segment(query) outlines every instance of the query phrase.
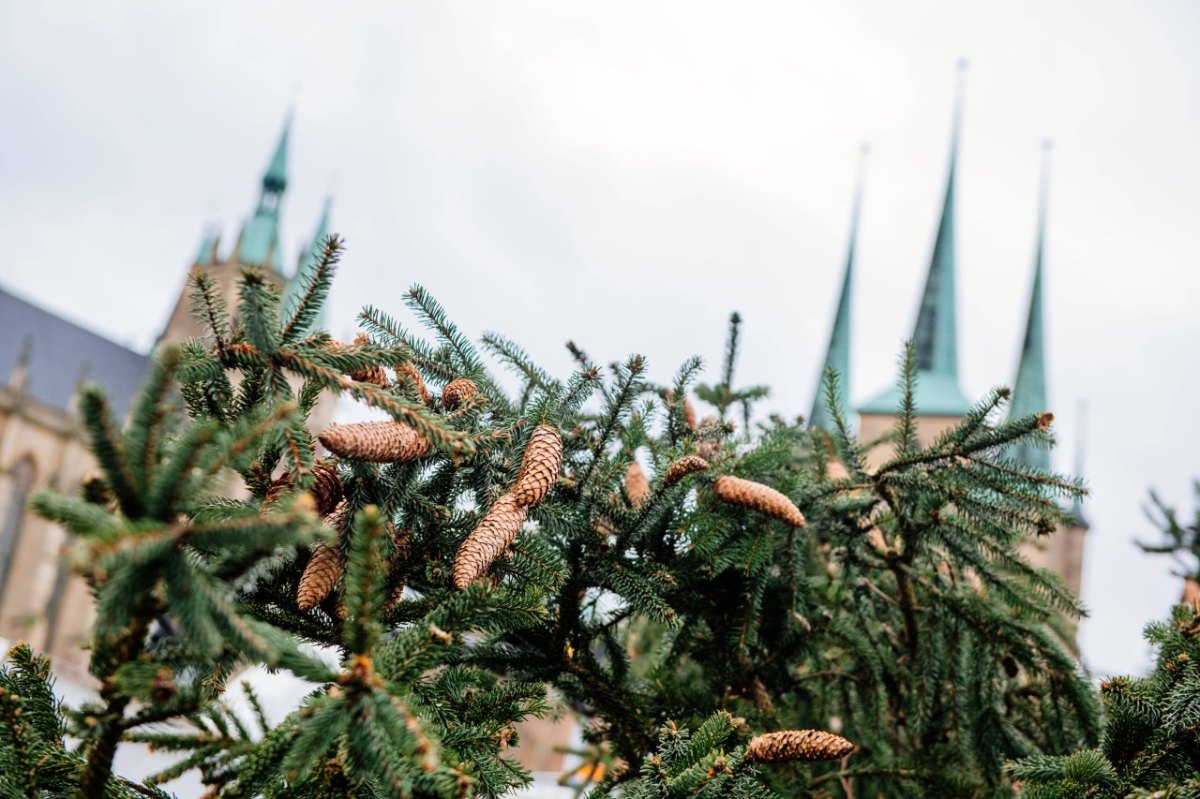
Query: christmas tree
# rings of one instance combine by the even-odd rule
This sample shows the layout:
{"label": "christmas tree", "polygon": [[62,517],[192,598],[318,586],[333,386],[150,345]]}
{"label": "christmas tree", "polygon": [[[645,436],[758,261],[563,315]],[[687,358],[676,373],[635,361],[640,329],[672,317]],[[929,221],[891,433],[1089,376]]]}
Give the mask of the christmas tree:
{"label": "christmas tree", "polygon": [[[574,374],[555,378],[499,333],[472,344],[426,291],[413,287],[405,302],[431,333],[424,339],[372,306],[360,313],[363,334],[348,344],[311,329],[329,289],[342,244],[330,237],[303,291],[285,305],[261,272],[245,269],[237,297],[226,299],[198,272],[193,301],[207,337],[162,349],[125,426],[119,426],[99,389],[84,390],[80,410],[102,473],[73,494],[40,494],[36,508],[74,533],[68,562],[92,587],[98,608],[89,668],[100,686],[97,700],[77,709],[59,706],[45,661],[18,645],[0,677],[0,785],[5,795],[161,796],[158,785],[192,769],[220,797],[500,797],[531,779],[510,755],[522,745],[515,724],[566,705],[584,730],[588,768],[577,789],[594,797],[1001,796],[1014,792],[1005,761],[1064,755],[1100,740],[1098,705],[1070,650],[1079,603],[1054,575],[1027,565],[1016,549],[1024,537],[1051,534],[1082,486],[1005,456],[1016,444],[1050,445],[1049,414],[1001,420],[1008,391],[996,388],[956,426],[926,447],[916,440],[915,354],[903,356],[895,430],[883,441],[861,444],[846,428],[836,373],[825,380],[830,431],[775,416],[752,427],[754,404],[767,389],[734,387],[740,319],[734,315],[719,383],[695,386],[701,361],[684,362],[669,385],[653,384],[640,354],[602,370],[576,345]],[[299,709],[273,725],[250,693],[256,719],[241,718],[222,701],[240,671],[252,663],[290,672],[314,683]],[[113,772],[114,753],[126,741],[178,752],[178,764],[137,785]],[[306,417],[322,392],[335,392],[377,410],[381,420],[309,431]],[[488,365],[511,369],[519,388],[510,394]],[[882,466],[867,467],[870,446],[889,448]],[[714,415],[698,419],[691,397],[713,406]]]}

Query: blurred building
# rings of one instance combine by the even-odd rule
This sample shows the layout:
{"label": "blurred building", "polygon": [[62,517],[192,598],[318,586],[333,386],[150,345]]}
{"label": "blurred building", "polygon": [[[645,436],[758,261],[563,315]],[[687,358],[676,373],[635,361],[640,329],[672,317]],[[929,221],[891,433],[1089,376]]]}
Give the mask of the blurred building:
{"label": "blurred building", "polygon": [[[918,369],[915,403],[918,415],[917,438],[923,447],[963,419],[972,406],[960,387],[958,367],[955,236],[955,199],[961,101],[955,107],[946,186],[932,253],[912,335]],[[1046,185],[1046,163],[1044,159],[1041,184],[1031,289],[1009,409],[1011,419],[1049,411],[1046,368],[1043,282]],[[853,274],[862,182],[861,174],[852,212],[850,242],[823,369],[835,369],[840,380],[839,414],[849,423],[851,417],[847,402],[851,355],[850,332]],[[1076,594],[1080,592],[1085,534],[1088,528],[1078,501],[1068,514],[1070,521],[1051,536],[1028,540],[1022,548],[1029,561],[1057,572]],[[858,440],[874,443],[892,430],[902,399],[901,389],[894,385],[858,407]],[[1025,442],[1008,454],[1017,464],[1044,470],[1051,469],[1049,448]],[[823,389],[818,388],[809,422],[816,428],[830,429],[834,423]],[[879,465],[890,456],[890,447],[879,446],[870,451],[871,465]],[[1019,320],[1014,320],[1014,334],[1020,330]]]}
{"label": "blurred building", "polygon": [[[88,653],[83,649],[93,614],[91,598],[83,581],[66,570],[60,557],[67,533],[28,510],[28,500],[35,491],[49,488],[75,493],[85,475],[95,468],[75,408],[79,389],[87,380],[97,382],[109,396],[114,415],[123,419],[146,371],[151,356],[122,346],[0,288],[0,318],[5,322],[0,341],[0,638],[27,642],[52,656],[68,672],[85,667]],[[288,121],[262,178],[258,202],[230,250],[222,254],[218,235],[206,232],[187,277],[200,270],[209,272],[234,305],[236,279],[244,266],[263,267],[284,295],[284,307],[301,288],[327,232],[329,209],[327,202],[314,232],[290,276],[284,274],[279,215],[287,183]],[[176,341],[206,333],[190,314],[189,280],[181,280],[181,289],[160,339]],[[333,413],[333,398],[330,394],[319,401],[312,423],[323,426]]]}

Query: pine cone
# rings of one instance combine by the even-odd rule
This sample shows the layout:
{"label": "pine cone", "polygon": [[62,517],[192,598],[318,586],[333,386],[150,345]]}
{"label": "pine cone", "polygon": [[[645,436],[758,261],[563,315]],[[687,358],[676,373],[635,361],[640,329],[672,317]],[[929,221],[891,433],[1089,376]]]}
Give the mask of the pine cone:
{"label": "pine cone", "polygon": [[[685,396],[683,400],[683,413],[684,421],[688,429],[694,432],[697,428],[697,419],[695,409],[689,399]],[[676,396],[674,389],[668,389],[665,394],[665,398],[668,404],[674,404]]]}
{"label": "pine cone", "polygon": [[1184,579],[1184,584],[1179,603],[1190,606],[1194,610],[1200,612],[1200,583],[1195,578],[1188,577]]}
{"label": "pine cone", "polygon": [[340,425],[333,424],[319,435],[320,442],[333,454],[349,459],[372,462],[407,462],[432,453],[432,444],[424,434],[400,422],[389,420]]}
{"label": "pine cone", "polygon": [[341,557],[335,544],[320,544],[313,549],[299,582],[297,592],[297,606],[302,611],[307,611],[317,606],[332,590],[342,572]]}
{"label": "pine cone", "polygon": [[421,374],[412,363],[407,363],[400,366],[395,367],[395,374],[398,382],[403,383],[407,380],[412,382],[421,398],[427,405],[431,403],[431,397],[425,385]]}
{"label": "pine cone", "polygon": [[714,491],[719,498],[728,503],[748,507],[797,527],[803,527],[806,523],[802,514],[790,500],[780,492],[763,484],[728,475],[724,475],[716,479],[713,486]]}
{"label": "pine cone", "polygon": [[650,492],[650,486],[645,473],[638,461],[633,461],[628,467],[625,478],[624,491],[626,496],[633,507],[639,507],[646,499]]}
{"label": "pine cone", "polygon": [[442,394],[442,405],[448,410],[452,410],[462,403],[471,399],[479,392],[475,383],[467,378],[456,378],[448,383],[445,387]]}
{"label": "pine cone", "polygon": [[492,564],[506,549],[516,537],[527,516],[527,509],[520,504],[511,492],[499,498],[459,548],[453,567],[453,582],[457,588],[462,589],[487,573]]}
{"label": "pine cone", "polygon": [[516,483],[511,493],[524,508],[534,505],[541,501],[558,479],[563,457],[563,443],[559,431],[551,426],[543,424],[534,428],[524,452]]}
{"label": "pine cone", "polygon": [[325,516],[331,514],[343,499],[344,491],[336,470],[331,461],[318,461],[313,468],[313,483],[310,491],[316,501],[318,515]]}
{"label": "pine cone", "polygon": [[277,501],[281,495],[291,488],[292,483],[289,474],[285,472],[272,482],[264,496],[262,503],[264,509]]}
{"label": "pine cone", "polygon": [[335,535],[340,535],[346,524],[346,519],[350,512],[350,505],[344,498],[338,504],[323,520],[323,524],[332,530]]}
{"label": "pine cone", "polygon": [[711,461],[719,455],[721,450],[721,444],[719,441],[707,440],[696,443],[696,454],[708,461]]}
{"label": "pine cone", "polygon": [[[365,370],[352,372],[348,376],[353,380],[369,383],[385,388],[389,385],[386,373],[383,366],[375,365]],[[360,333],[355,336],[353,343],[355,345],[362,345],[370,343],[369,337],[364,333]]]}
{"label": "pine cone", "polygon": [[685,455],[670,464],[664,478],[664,484],[669,486],[677,483],[688,475],[706,470],[710,468],[708,461],[697,455]]}
{"label": "pine cone", "polygon": [[753,762],[810,761],[833,760],[839,759],[851,753],[855,747],[853,743],[832,733],[818,730],[789,730],[758,735],[751,739],[746,749],[746,759]]}

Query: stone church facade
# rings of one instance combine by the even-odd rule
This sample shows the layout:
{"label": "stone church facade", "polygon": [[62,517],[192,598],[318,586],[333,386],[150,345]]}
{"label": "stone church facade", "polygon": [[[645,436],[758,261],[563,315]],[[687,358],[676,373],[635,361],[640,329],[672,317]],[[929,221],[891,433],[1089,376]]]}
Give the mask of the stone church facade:
{"label": "stone church facade", "polygon": [[[78,491],[82,480],[95,468],[75,407],[80,386],[93,380],[108,394],[115,414],[123,418],[144,377],[151,355],[131,350],[26,301],[0,288],[0,317],[6,325],[0,337],[0,640],[25,641],[56,659],[56,669],[82,677],[88,654],[83,648],[95,612],[86,584],[64,567],[61,556],[67,533],[28,510],[28,500],[38,490]],[[242,268],[261,267],[281,290],[285,308],[315,264],[315,252],[327,235],[329,210],[327,202],[314,233],[301,252],[294,271],[285,276],[280,238],[280,215],[286,184],[290,121],[286,125],[261,181],[260,201],[226,253],[216,235],[205,234],[159,341],[179,341],[205,334],[190,312],[190,277],[199,269],[208,272],[228,297],[236,297],[235,285]],[[334,397],[322,396],[311,420],[315,426],[324,426],[332,416]]]}

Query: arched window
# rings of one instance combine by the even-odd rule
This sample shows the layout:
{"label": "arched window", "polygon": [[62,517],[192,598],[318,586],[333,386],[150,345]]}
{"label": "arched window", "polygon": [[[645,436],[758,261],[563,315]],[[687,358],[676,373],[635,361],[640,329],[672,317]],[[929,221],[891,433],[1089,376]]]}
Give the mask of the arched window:
{"label": "arched window", "polygon": [[7,499],[0,524],[0,602],[2,602],[19,543],[30,492],[35,478],[35,467],[31,456],[26,455],[15,464],[11,471],[11,481]]}

